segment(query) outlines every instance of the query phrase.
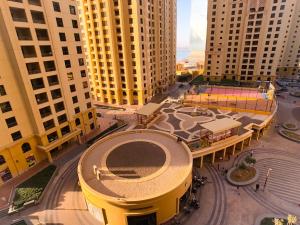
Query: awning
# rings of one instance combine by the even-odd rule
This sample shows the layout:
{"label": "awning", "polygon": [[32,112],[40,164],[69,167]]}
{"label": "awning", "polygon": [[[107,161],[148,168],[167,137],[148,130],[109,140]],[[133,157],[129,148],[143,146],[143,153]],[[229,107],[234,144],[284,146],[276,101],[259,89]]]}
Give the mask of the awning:
{"label": "awning", "polygon": [[227,118],[222,118],[224,119],[218,119],[214,121],[202,124],[200,125],[204,128],[212,132],[213,134],[221,132],[232,129],[233,128],[239,127],[243,124],[235,120]]}
{"label": "awning", "polygon": [[75,131],[73,131],[70,133],[52,142],[46,146],[44,146],[38,145],[37,148],[46,152],[48,152],[61,145],[65,142],[79,135],[80,135],[81,131],[82,130],[77,128]]}
{"label": "awning", "polygon": [[155,113],[155,111],[157,111],[161,106],[160,104],[152,103],[148,103],[148,104],[144,106],[138,110],[137,109],[136,114],[145,116],[149,116]]}

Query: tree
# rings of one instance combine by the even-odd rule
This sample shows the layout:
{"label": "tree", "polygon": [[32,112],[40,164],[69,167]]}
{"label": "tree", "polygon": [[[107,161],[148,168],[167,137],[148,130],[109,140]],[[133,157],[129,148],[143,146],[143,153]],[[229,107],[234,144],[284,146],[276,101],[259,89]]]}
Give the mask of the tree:
{"label": "tree", "polygon": [[250,165],[253,164],[253,166],[256,162],[256,159],[252,157],[249,155],[245,158],[245,162]]}

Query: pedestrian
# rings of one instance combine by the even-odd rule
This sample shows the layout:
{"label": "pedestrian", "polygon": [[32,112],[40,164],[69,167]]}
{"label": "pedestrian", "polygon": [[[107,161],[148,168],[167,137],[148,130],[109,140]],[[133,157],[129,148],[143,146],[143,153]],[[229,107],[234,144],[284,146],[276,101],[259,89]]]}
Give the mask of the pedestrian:
{"label": "pedestrian", "polygon": [[257,192],[258,191],[260,186],[258,182],[256,185],[255,192]]}
{"label": "pedestrian", "polygon": [[239,186],[235,186],[237,187],[237,191],[238,195],[240,195],[239,188]]}
{"label": "pedestrian", "polygon": [[229,162],[230,161],[230,157],[231,157],[229,153],[228,158]]}
{"label": "pedestrian", "polygon": [[220,170],[220,166],[221,165],[217,164],[218,172]]}
{"label": "pedestrian", "polygon": [[252,158],[253,156],[254,151],[252,149],[250,155]]}

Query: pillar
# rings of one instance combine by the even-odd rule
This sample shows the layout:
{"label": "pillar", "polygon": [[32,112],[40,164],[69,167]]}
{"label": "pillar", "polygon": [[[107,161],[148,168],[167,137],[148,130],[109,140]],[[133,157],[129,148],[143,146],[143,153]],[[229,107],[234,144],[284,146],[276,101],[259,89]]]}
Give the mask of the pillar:
{"label": "pillar", "polygon": [[204,156],[201,156],[200,159],[200,168],[204,167],[203,166],[203,160]]}
{"label": "pillar", "polygon": [[226,149],[228,148],[225,148],[223,152],[223,160],[225,160],[226,154]]}
{"label": "pillar", "polygon": [[215,161],[215,152],[213,152],[212,161],[212,165]]}
{"label": "pillar", "polygon": [[50,152],[51,151],[47,152],[47,156],[49,163],[53,163],[53,160]]}
{"label": "pillar", "polygon": [[244,147],[244,141],[243,139],[241,146],[241,151],[243,151]]}
{"label": "pillar", "polygon": [[233,145],[232,155],[234,155],[235,154],[236,144]]}

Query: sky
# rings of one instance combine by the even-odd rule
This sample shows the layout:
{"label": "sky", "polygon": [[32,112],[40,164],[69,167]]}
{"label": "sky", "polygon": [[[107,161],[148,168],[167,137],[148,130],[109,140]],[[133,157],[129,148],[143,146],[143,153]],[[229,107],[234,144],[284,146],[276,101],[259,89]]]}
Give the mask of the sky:
{"label": "sky", "polygon": [[207,19],[207,0],[177,0],[177,48],[182,49],[182,48],[187,49],[194,51],[200,51],[205,50],[206,31]]}

